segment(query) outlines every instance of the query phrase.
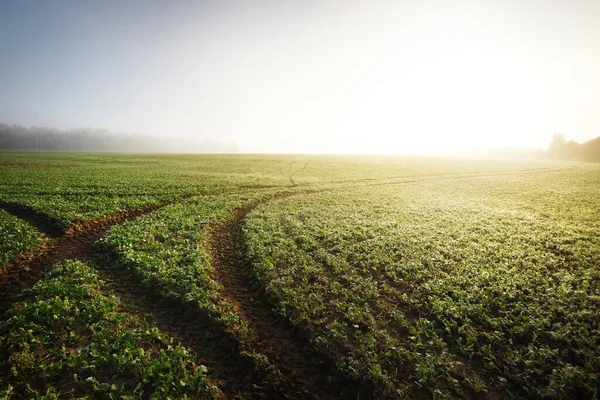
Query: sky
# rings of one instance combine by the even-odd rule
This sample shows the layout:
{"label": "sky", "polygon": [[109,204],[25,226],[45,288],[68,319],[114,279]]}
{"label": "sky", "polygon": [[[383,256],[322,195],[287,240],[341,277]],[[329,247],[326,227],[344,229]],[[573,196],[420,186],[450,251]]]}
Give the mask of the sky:
{"label": "sky", "polygon": [[525,0],[267,1],[180,1],[0,0],[0,123],[69,128],[87,127],[176,138],[235,143],[240,152],[285,153],[445,154],[461,149],[507,146],[546,148],[555,132],[580,142],[600,136],[600,0]]}

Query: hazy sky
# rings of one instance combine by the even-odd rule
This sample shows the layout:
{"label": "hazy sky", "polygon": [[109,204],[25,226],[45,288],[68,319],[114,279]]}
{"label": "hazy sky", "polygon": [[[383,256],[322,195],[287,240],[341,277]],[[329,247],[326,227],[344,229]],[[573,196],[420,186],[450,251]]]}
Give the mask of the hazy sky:
{"label": "hazy sky", "polygon": [[581,142],[600,135],[600,0],[569,0],[303,1],[58,1],[0,0],[0,122],[61,128],[88,127],[165,136],[186,136],[236,143],[243,152],[402,153],[441,153],[460,148],[508,145],[545,148],[556,131]]}

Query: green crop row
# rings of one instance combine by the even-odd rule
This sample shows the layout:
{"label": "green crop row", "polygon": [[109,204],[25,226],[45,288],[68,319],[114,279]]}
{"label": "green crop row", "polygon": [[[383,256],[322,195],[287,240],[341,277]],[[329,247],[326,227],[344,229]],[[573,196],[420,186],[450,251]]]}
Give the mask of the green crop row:
{"label": "green crop row", "polygon": [[39,246],[44,242],[44,235],[40,233],[33,227],[3,210],[0,209],[0,270],[20,253],[34,249]]}
{"label": "green crop row", "polygon": [[[225,218],[234,209],[261,198],[265,192],[225,196],[208,196],[191,199],[171,205],[133,221],[113,228],[95,244],[101,250],[112,256],[114,268],[127,268],[133,270],[140,279],[140,284],[148,288],[157,286],[165,298],[177,299],[183,303],[192,302],[216,322],[221,324],[243,343],[250,335],[247,325],[242,321],[231,305],[220,296],[221,285],[211,277],[212,270],[207,249],[207,228],[209,223]],[[262,364],[265,357],[250,349],[245,354]]]}
{"label": "green crop row", "polygon": [[140,317],[129,313],[119,299],[104,291],[104,285],[92,268],[77,261],[66,261],[59,264],[36,285],[22,294],[22,301],[14,304],[0,324],[0,350],[5,364],[0,367],[9,373],[0,375],[0,399],[19,398],[41,399],[74,398],[148,398],[155,399],[178,398],[220,398],[220,391],[207,380],[206,367],[198,364],[183,346],[174,344],[172,340]]}
{"label": "green crop row", "polygon": [[285,199],[260,207],[249,215],[245,229],[249,260],[281,313],[313,332],[313,341],[338,360],[341,367],[349,373],[368,377],[390,396],[422,397],[422,390],[435,396],[468,397],[477,394],[547,398],[596,397],[600,383],[600,334],[597,327],[600,320],[600,202],[600,172],[596,166],[535,175],[525,173],[419,182],[385,187],[349,190]]}
{"label": "green crop row", "polygon": [[240,319],[232,304],[222,296],[220,283],[213,279],[214,270],[211,266],[208,251],[210,237],[209,228],[210,224],[228,217],[233,209],[249,204],[268,194],[262,192],[225,196],[208,196],[191,199],[171,205],[133,221],[113,228],[101,239],[96,243],[97,248],[112,256],[113,268],[125,268],[133,270],[140,279],[140,285],[155,289],[159,288],[164,299],[175,299],[183,303],[191,302],[236,339],[240,345],[241,357],[251,359],[260,376],[278,374],[272,367],[268,358],[251,344],[252,332],[246,322]]}
{"label": "green crop row", "polygon": [[96,243],[99,248],[116,257],[115,268],[131,268],[140,277],[142,285],[148,286],[153,282],[160,284],[166,297],[175,297],[185,301],[196,301],[202,309],[212,312],[215,307],[218,284],[209,277],[210,267],[207,251],[204,245],[206,227],[209,222],[223,217],[234,208],[238,207],[255,198],[259,195],[246,194],[227,196],[207,196],[191,199],[171,205],[130,222],[111,228],[105,236]]}
{"label": "green crop row", "polygon": [[[150,203],[155,203],[191,195],[222,194],[256,188],[267,188],[315,185],[341,185],[364,184],[376,180],[391,181],[398,179],[437,179],[449,175],[495,172],[499,169],[506,172],[522,169],[536,169],[541,167],[532,163],[504,164],[493,162],[481,162],[477,164],[460,161],[389,157],[238,155],[160,155],[56,153],[3,153],[0,165],[0,202],[14,202],[23,204],[53,217],[65,227],[77,220],[84,220]],[[551,164],[542,168],[552,168]]]}

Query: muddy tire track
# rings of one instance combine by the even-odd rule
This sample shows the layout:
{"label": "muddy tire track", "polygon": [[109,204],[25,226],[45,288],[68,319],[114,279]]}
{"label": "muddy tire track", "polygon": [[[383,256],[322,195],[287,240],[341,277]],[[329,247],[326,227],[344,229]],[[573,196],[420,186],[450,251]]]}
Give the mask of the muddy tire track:
{"label": "muddy tire track", "polygon": [[222,301],[230,304],[242,321],[247,323],[251,331],[249,339],[240,339],[242,350],[255,351],[267,357],[270,363],[279,373],[273,374],[279,377],[277,384],[285,393],[285,398],[342,399],[370,398],[373,391],[369,385],[359,383],[344,376],[338,371],[333,360],[326,355],[315,351],[308,341],[309,333],[300,327],[295,327],[286,319],[275,314],[264,295],[264,289],[258,284],[253,284],[250,277],[251,268],[244,260],[245,249],[243,241],[242,226],[248,213],[257,206],[275,198],[287,197],[325,191],[314,191],[285,193],[255,202],[234,210],[227,219],[212,222],[208,230],[207,246],[213,269],[213,278],[223,285]]}
{"label": "muddy tire track", "polygon": [[60,228],[61,222],[47,215],[41,213],[27,206],[17,203],[12,203],[0,202],[0,208],[20,219],[23,220],[34,227],[39,231],[52,238],[57,238],[63,235],[64,231]]}
{"label": "muddy tire track", "polygon": [[[231,304],[238,315],[251,329],[250,339],[235,338],[223,325],[193,302],[165,301],[158,284],[143,292],[139,280],[131,270],[111,270],[110,263],[90,246],[112,226],[144,215],[172,203],[162,203],[112,214],[92,221],[77,223],[66,229],[62,235],[56,232],[47,235],[57,237],[55,244],[42,246],[32,258],[19,258],[0,271],[0,314],[9,308],[23,289],[32,285],[57,262],[67,259],[80,259],[97,267],[117,295],[145,316],[160,329],[194,352],[198,359],[209,368],[209,374],[215,377],[214,381],[228,397],[283,398],[349,399],[368,398],[374,391],[370,386],[353,381],[340,374],[331,358],[310,348],[308,330],[293,326],[289,321],[273,313],[271,305],[264,296],[264,289],[250,281],[251,268],[244,261],[245,250],[242,232],[242,226],[247,214],[260,204],[278,198],[331,191],[335,189],[280,193],[246,205],[233,211],[227,219],[210,222],[207,242],[215,279],[223,285],[222,295],[224,302]],[[19,207],[10,212],[44,231],[51,232],[42,222],[46,216]],[[265,355],[278,373],[263,371],[244,353],[254,351]],[[376,184],[395,184],[415,182],[420,180],[408,180]],[[372,180],[366,180],[358,186],[373,186]],[[3,209],[17,206],[3,203]],[[460,179],[468,176],[453,177]]]}
{"label": "muddy tire track", "polygon": [[[72,224],[51,246],[41,245],[30,259],[25,255],[16,259],[0,273],[0,313],[6,312],[16,300],[28,300],[20,295],[23,290],[33,285],[58,262],[68,259],[76,259],[96,268],[101,277],[107,282],[108,288],[126,304],[134,313],[138,313],[163,332],[174,338],[175,342],[180,342],[194,354],[199,362],[207,366],[209,375],[215,378],[211,382],[217,385],[227,398],[285,398],[284,394],[275,388],[269,388],[267,382],[255,370],[251,358],[240,354],[238,341],[226,331],[225,327],[206,312],[200,309],[196,302],[185,303],[172,299],[165,299],[161,291],[168,288],[161,287],[159,282],[152,282],[150,290],[144,289],[138,277],[131,270],[113,268],[119,255],[107,249],[100,249],[92,245],[113,226],[128,221],[132,220],[174,203],[169,202],[146,206],[138,209],[111,214],[96,220]],[[36,214],[40,219],[45,219],[44,215]],[[193,196],[184,196],[182,200]]]}
{"label": "muddy tire track", "polygon": [[[166,287],[157,281],[150,281],[150,288],[143,288],[139,278],[132,269],[114,267],[119,258],[117,253],[88,252],[81,260],[96,269],[113,293],[136,314],[141,315],[150,323],[192,352],[199,363],[205,365],[211,378],[211,383],[216,384],[226,398],[261,398],[255,389],[264,385],[263,379],[255,373],[252,361],[240,354],[239,343],[232,335],[228,333],[223,325],[207,312],[201,309],[195,301],[185,303],[178,299],[166,299],[162,292]],[[270,392],[269,398],[282,398],[282,394]]]}
{"label": "muddy tire track", "polygon": [[[103,235],[108,229],[114,225],[129,221],[163,207],[169,203],[158,203],[131,210],[127,210],[107,215],[94,220],[76,223],[67,228],[62,236],[58,237],[52,245],[44,244],[32,252],[18,257],[0,271],[0,313],[4,313],[15,301],[22,290],[33,285],[58,262],[68,259],[75,259],[83,257],[90,252],[90,245]],[[39,218],[45,220],[43,215],[36,213]]]}

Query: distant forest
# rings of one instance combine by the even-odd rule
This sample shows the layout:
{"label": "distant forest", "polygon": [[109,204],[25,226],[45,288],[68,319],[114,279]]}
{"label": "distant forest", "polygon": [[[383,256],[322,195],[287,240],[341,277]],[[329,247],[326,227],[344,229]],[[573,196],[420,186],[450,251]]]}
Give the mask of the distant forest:
{"label": "distant forest", "polygon": [[123,152],[164,153],[232,153],[238,152],[235,144],[226,144],[214,142],[207,140],[196,140],[188,138],[158,138],[140,134],[116,134],[104,129],[82,129],[61,130],[44,127],[26,127],[15,125],[0,124],[0,150],[76,151],[87,152]]}
{"label": "distant forest", "polygon": [[580,144],[574,140],[567,141],[563,135],[559,134],[555,134],[549,148],[546,153],[550,158],[575,161],[600,162],[600,137],[595,138]]}
{"label": "distant forest", "polygon": [[[73,151],[96,152],[193,153],[233,153],[237,152],[236,144],[225,144],[204,140],[195,141],[188,138],[159,138],[138,134],[115,134],[103,129],[84,129],[60,130],[52,128],[40,127],[26,127],[15,125],[0,124],[0,151],[5,150]],[[496,148],[488,150],[487,154],[492,157],[543,158],[550,158],[559,160],[600,162],[600,137],[581,143],[571,140],[567,141],[563,135],[555,134],[549,147],[546,151],[522,150],[515,148]]]}

